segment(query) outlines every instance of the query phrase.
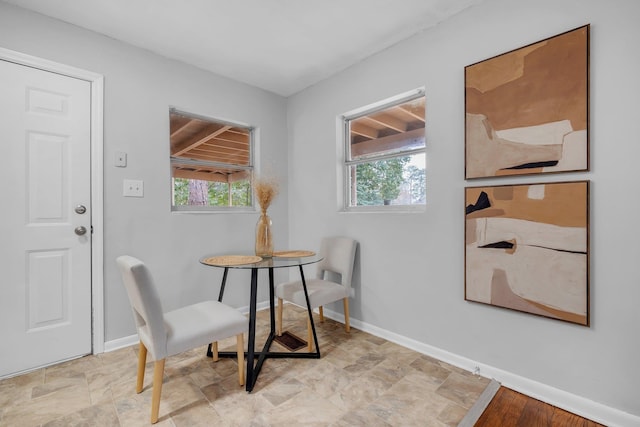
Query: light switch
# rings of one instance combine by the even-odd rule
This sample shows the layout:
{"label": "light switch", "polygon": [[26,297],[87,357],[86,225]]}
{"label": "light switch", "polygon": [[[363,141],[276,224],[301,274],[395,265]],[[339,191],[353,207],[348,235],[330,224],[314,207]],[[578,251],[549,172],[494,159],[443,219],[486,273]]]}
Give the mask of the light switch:
{"label": "light switch", "polygon": [[116,152],[115,155],[114,162],[114,166],[119,167],[126,167],[127,165],[127,153],[125,152]]}
{"label": "light switch", "polygon": [[128,197],[144,197],[144,193],[143,182],[142,180],[135,180],[125,179],[123,182],[123,196]]}

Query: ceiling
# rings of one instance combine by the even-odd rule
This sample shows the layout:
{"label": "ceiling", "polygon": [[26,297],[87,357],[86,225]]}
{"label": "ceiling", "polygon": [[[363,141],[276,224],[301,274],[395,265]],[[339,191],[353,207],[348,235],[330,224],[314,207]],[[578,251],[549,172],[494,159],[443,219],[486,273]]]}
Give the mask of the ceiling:
{"label": "ceiling", "polygon": [[1,0],[108,36],[136,46],[284,96],[289,96],[326,78],[394,44],[438,23],[483,0],[177,0]]}

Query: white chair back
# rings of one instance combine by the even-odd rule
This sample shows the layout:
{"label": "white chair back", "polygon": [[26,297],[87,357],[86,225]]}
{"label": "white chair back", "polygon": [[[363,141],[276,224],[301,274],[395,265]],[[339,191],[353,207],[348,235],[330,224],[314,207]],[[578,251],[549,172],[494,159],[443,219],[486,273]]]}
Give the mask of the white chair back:
{"label": "white chair back", "polygon": [[322,239],[319,254],[325,258],[317,264],[317,279],[331,280],[327,276],[332,273],[340,275],[340,283],[350,290],[351,286],[356,252],[358,244],[356,240],[346,237],[327,237]]}
{"label": "white chair back", "polygon": [[139,336],[155,360],[164,359],[167,355],[167,334],[165,329],[162,305],[150,272],[143,262],[133,257],[125,255],[118,257],[116,261],[122,275],[125,286],[132,308]]}

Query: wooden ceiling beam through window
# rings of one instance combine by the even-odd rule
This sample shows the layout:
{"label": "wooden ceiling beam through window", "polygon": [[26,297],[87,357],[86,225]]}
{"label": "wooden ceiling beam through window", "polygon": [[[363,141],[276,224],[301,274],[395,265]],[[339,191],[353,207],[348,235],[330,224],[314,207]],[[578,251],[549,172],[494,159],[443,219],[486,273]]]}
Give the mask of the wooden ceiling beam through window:
{"label": "wooden ceiling beam through window", "polygon": [[[193,149],[215,138],[219,135],[223,133],[227,130],[231,128],[231,126],[225,126],[222,126],[215,130],[211,130],[210,128],[206,128],[202,130],[198,133],[192,137],[183,141],[179,142],[174,146],[171,154],[175,157],[178,157],[192,149]],[[214,127],[218,127],[220,125],[213,125]]]}
{"label": "wooden ceiling beam through window", "polygon": [[216,142],[221,145],[228,145],[230,146],[234,144],[242,149],[248,149],[249,143],[249,134],[241,134],[226,132],[217,136],[215,139]]}
{"label": "wooden ceiling beam through window", "polygon": [[[248,154],[248,145],[244,145],[236,143],[222,142],[215,140],[198,146],[193,148],[193,150],[197,150],[218,151],[230,153],[243,153]],[[184,155],[180,157],[188,157]]]}
{"label": "wooden ceiling beam through window", "polygon": [[385,137],[357,143],[351,145],[351,155],[355,158],[369,154],[374,153],[389,152],[399,148],[407,148],[407,141],[414,139],[416,140],[416,146],[420,145],[424,145],[425,129],[423,128],[414,129],[414,130]]}
{"label": "wooden ceiling beam through window", "polygon": [[[250,144],[251,130],[197,117],[192,117],[175,112],[170,112],[170,140],[172,163],[174,167],[174,178],[204,179],[219,182],[228,182],[241,179],[246,179],[248,173],[234,166],[250,166]],[[190,159],[208,162],[214,162],[222,166],[211,166],[203,167],[176,163],[175,160],[181,158]],[[228,163],[229,167],[223,165]]]}
{"label": "wooden ceiling beam through window", "polygon": [[368,139],[373,140],[407,132],[419,128],[424,127],[425,121],[424,97],[417,100],[413,100],[400,105],[390,107],[380,111],[373,112],[350,121],[351,125],[350,131],[351,141],[352,144],[360,143]]}
{"label": "wooden ceiling beam through window", "polygon": [[391,153],[400,148],[406,148],[407,144],[411,146],[424,146],[425,130],[425,117],[424,96],[413,100],[356,118],[350,121],[350,131],[351,155],[356,158],[370,154]]}
{"label": "wooden ceiling beam through window", "polygon": [[180,134],[184,132],[190,127],[190,123],[186,123],[185,125],[181,127],[171,134],[171,138],[177,138]]}
{"label": "wooden ceiling beam through window", "polygon": [[396,108],[402,111],[411,116],[415,119],[420,121],[424,123],[425,121],[425,111],[424,102],[420,103],[409,103],[398,106]]}
{"label": "wooden ceiling beam through window", "polygon": [[197,169],[186,167],[185,168],[179,167],[174,167],[173,176],[175,178],[191,179],[202,180],[225,183],[232,183],[238,181],[246,180],[250,176],[250,172],[246,171],[237,171],[201,169]]}
{"label": "wooden ceiling beam through window", "polygon": [[228,183],[227,174],[216,172],[208,171],[210,172],[199,171],[186,169],[174,168],[173,177],[176,178],[190,179],[210,181]]}
{"label": "wooden ceiling beam through window", "polygon": [[250,159],[248,151],[244,150],[229,149],[225,147],[209,146],[204,146],[204,145],[189,151],[188,155],[183,155],[184,158],[194,158],[198,157],[203,158],[203,160],[211,161],[221,163],[229,163],[229,159],[239,159],[239,162],[233,162],[234,164],[247,165]]}
{"label": "wooden ceiling beam through window", "polygon": [[218,155],[214,157],[209,155],[201,155],[197,153],[191,153],[189,157],[195,160],[208,161],[212,161],[215,157],[215,161],[219,163],[225,163],[231,165],[229,166],[236,165],[244,166],[248,165],[248,159],[245,157],[226,156]]}
{"label": "wooden ceiling beam through window", "polygon": [[378,130],[359,121],[352,121],[350,128],[351,133],[363,136],[367,138],[374,139],[378,137]]}
{"label": "wooden ceiling beam through window", "polygon": [[367,119],[373,122],[396,131],[399,132],[405,132],[408,127],[408,123],[405,121],[388,113],[382,112],[370,116],[366,116]]}
{"label": "wooden ceiling beam through window", "polygon": [[231,157],[236,158],[241,158],[248,162],[249,156],[245,151],[223,149],[210,147],[202,147],[192,150],[189,154],[189,158],[193,158],[194,155],[199,155],[205,157],[210,161],[214,161],[219,162],[218,158],[219,159]]}

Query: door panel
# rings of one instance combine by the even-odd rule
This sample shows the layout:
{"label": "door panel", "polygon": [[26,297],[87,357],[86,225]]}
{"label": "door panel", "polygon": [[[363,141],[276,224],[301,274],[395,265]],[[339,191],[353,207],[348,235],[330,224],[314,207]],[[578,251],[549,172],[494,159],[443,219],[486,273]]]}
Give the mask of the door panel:
{"label": "door panel", "polygon": [[65,192],[67,177],[67,168],[64,163],[65,153],[68,149],[68,138],[57,135],[49,135],[33,132],[27,132],[27,139],[27,191],[29,196],[28,209],[29,224],[58,222],[62,223],[68,220],[64,206],[68,205]]}
{"label": "door panel", "polygon": [[69,295],[68,282],[69,257],[67,250],[53,250],[49,251],[33,251],[28,254],[26,283],[27,303],[27,317],[29,321],[27,332],[36,332],[39,328],[60,326],[70,321],[69,308],[67,295]]}
{"label": "door panel", "polygon": [[[0,169],[0,194],[3,206],[0,215],[0,257],[3,272],[0,288],[0,377],[90,353],[91,349],[91,306],[90,111],[90,82],[0,60],[0,145],[5,161]],[[87,211],[81,215],[74,210],[77,205],[84,205]],[[82,225],[88,233],[79,235],[74,231]]]}

